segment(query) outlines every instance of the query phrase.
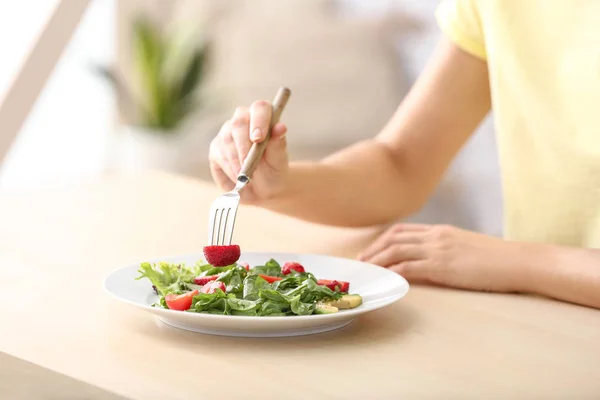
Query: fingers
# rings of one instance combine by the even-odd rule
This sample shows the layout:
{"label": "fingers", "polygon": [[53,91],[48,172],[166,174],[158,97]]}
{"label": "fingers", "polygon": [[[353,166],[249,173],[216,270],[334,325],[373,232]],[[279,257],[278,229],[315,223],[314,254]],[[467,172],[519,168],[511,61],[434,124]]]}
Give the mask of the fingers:
{"label": "fingers", "polygon": [[425,231],[430,229],[431,225],[424,224],[402,223],[398,223],[400,224],[396,224],[390,229],[396,232],[408,232]]}
{"label": "fingers", "polygon": [[237,175],[245,158],[248,153],[251,146],[249,135],[250,114],[248,109],[244,107],[238,107],[235,111],[232,119],[230,135],[231,137],[231,141],[226,141],[228,133],[224,131],[223,140],[231,147],[228,151],[229,159],[232,163],[231,167]]}
{"label": "fingers", "polygon": [[233,120],[229,120],[224,123],[216,139],[217,151],[223,161],[220,165],[223,170],[232,181],[236,181],[237,173],[240,169],[240,165],[236,147],[232,134],[233,124]]}
{"label": "fingers", "polygon": [[[287,130],[286,126],[282,123],[278,123],[273,126],[271,133],[271,138],[265,150],[264,156],[267,164],[276,170],[280,169],[280,166],[287,165],[287,151],[286,153],[287,144],[285,137]],[[253,142],[260,142],[266,139],[272,117],[272,105],[267,101],[261,100],[253,103],[250,108],[250,140]]]}
{"label": "fingers", "polygon": [[210,160],[210,168],[211,174],[214,180],[218,187],[225,191],[231,190],[235,185],[234,183],[224,171],[219,164]]}
{"label": "fingers", "polygon": [[378,238],[366,249],[358,256],[359,260],[370,262],[371,259],[381,251],[395,243],[406,243],[419,244],[423,242],[426,230],[425,225],[417,225],[399,228],[396,224]]}
{"label": "fingers", "polygon": [[288,165],[287,143],[286,136],[287,128],[283,123],[278,123],[273,127],[271,139],[265,150],[264,156],[267,163],[270,167],[279,172],[283,168]]}
{"label": "fingers", "polygon": [[268,132],[272,114],[272,108],[271,103],[265,100],[260,100],[253,103],[250,108],[250,133],[249,137],[252,142],[262,142],[266,137]]}
{"label": "fingers", "polygon": [[429,284],[431,283],[429,278],[428,271],[428,267],[427,260],[408,260],[397,264],[390,267],[390,271],[391,270],[399,274],[410,282],[413,283],[424,283]]}
{"label": "fingers", "polygon": [[[234,168],[238,173],[246,157],[250,150],[252,143],[250,139],[252,120],[252,106],[249,110],[242,107],[238,107],[234,115],[233,120],[234,120],[232,134],[236,149],[238,161]],[[240,168],[237,168],[237,164],[239,164]]]}
{"label": "fingers", "polygon": [[[221,187],[227,187],[236,180],[240,170],[254,142],[259,142],[265,140],[269,127],[272,115],[272,105],[267,101],[261,100],[253,103],[250,108],[240,107],[236,108],[232,118],[225,122],[211,145],[209,156],[211,171],[213,177]],[[271,140],[266,149],[264,157],[268,164],[276,169],[278,165],[287,165],[287,157],[285,136],[287,129],[283,123],[278,123],[273,126]]]}
{"label": "fingers", "polygon": [[424,247],[418,244],[396,243],[383,249],[368,260],[370,263],[384,267],[388,267],[410,260],[418,260],[426,257],[426,253]]}
{"label": "fingers", "polygon": [[211,174],[216,184],[221,188],[225,190],[229,190],[234,186],[233,179],[230,177],[233,173],[227,160],[221,152],[221,138],[218,136],[211,142],[209,154],[209,162]]}
{"label": "fingers", "polygon": [[273,126],[272,133],[272,139],[284,139],[287,132],[287,128],[285,124],[279,122]]}

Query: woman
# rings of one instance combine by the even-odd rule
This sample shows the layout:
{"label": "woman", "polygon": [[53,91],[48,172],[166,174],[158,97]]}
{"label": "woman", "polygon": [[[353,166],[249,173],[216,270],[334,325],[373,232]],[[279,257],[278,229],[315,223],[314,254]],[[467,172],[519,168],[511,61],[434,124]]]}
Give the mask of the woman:
{"label": "woman", "polygon": [[[533,293],[600,309],[600,242],[600,1],[578,0],[531,1],[513,0],[444,0],[438,8],[437,19],[445,35],[425,70],[386,127],[373,139],[355,144],[317,163],[288,163],[284,124],[278,123],[251,185],[243,192],[241,201],[311,221],[342,226],[362,226],[389,222],[408,216],[424,205],[452,160],[492,107],[496,125],[503,184],[505,215],[505,240],[448,226],[396,224],[380,237],[358,258],[395,270],[409,280],[473,290]],[[210,157],[213,178],[224,189],[230,188],[252,143],[263,140],[270,120],[270,104],[259,100],[247,108],[239,107],[211,144]]]}

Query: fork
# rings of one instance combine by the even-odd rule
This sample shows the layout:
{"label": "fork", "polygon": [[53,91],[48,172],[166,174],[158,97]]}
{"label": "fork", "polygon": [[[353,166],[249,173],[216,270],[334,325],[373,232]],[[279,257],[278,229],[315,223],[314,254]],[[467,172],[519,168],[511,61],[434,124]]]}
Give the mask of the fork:
{"label": "fork", "polygon": [[253,173],[260,161],[270,139],[273,126],[278,122],[282,112],[292,92],[287,88],[283,87],[278,90],[272,105],[272,117],[266,137],[262,142],[253,144],[245,160],[237,177],[235,186],[231,191],[227,192],[220,196],[212,203],[209,214],[209,230],[208,243],[211,245],[230,245],[232,239],[236,216],[240,200],[240,196],[239,192],[250,182]]}

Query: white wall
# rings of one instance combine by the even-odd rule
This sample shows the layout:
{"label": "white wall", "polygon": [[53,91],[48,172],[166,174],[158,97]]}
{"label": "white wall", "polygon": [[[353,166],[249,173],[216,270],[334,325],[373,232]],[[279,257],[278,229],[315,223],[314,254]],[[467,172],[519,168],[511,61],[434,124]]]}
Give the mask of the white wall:
{"label": "white wall", "polygon": [[[103,168],[107,134],[113,123],[113,97],[109,87],[90,72],[89,66],[92,62],[111,63],[114,51],[114,0],[96,0],[91,3],[78,28],[21,130],[0,171],[0,190],[7,191],[26,189],[75,181],[101,172]],[[0,74],[0,91],[5,90],[35,36],[52,11],[57,1],[20,0],[0,3],[0,46],[3,50]]]}

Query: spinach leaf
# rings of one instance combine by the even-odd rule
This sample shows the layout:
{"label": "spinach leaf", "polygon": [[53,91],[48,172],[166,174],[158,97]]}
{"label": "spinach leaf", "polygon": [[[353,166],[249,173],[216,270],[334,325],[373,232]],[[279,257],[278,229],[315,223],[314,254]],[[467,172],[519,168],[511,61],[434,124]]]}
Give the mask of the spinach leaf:
{"label": "spinach leaf", "polygon": [[240,315],[255,316],[259,310],[260,303],[257,301],[253,301],[235,298],[230,298],[226,301],[228,301],[230,310],[232,315]]}
{"label": "spinach leaf", "polygon": [[221,274],[231,270],[237,267],[237,265],[233,265],[222,267],[214,267],[209,265],[208,268],[204,268],[200,274],[198,275],[201,276],[209,276]]}
{"label": "spinach leaf", "polygon": [[283,291],[296,288],[302,284],[302,283],[308,279],[313,279],[316,283],[316,278],[310,273],[300,273],[293,271],[281,280],[273,283],[273,288],[277,290]]}
{"label": "spinach leaf", "polygon": [[288,314],[303,315],[309,315],[313,313],[315,309],[315,303],[303,303],[301,300],[301,295],[290,296],[279,292],[275,290],[261,290],[259,293],[260,297],[266,301],[263,305],[269,303],[272,307],[273,303],[284,312]]}
{"label": "spinach leaf", "polygon": [[287,277],[279,281],[274,282],[272,285],[275,290],[280,290],[282,291],[288,289],[292,289],[297,287],[301,284],[303,280],[296,276],[288,275]]}
{"label": "spinach leaf", "polygon": [[243,298],[247,300],[259,300],[259,291],[265,289],[267,290],[271,288],[270,284],[265,280],[261,277],[257,275],[247,275],[243,282]]}
{"label": "spinach leaf", "polygon": [[272,259],[266,262],[264,266],[255,266],[254,268],[250,269],[250,273],[254,275],[262,274],[270,276],[275,276],[279,277],[282,276],[281,269],[280,265],[274,260]]}
{"label": "spinach leaf", "polygon": [[325,286],[318,285],[315,280],[308,279],[303,282],[303,284],[287,294],[292,295],[301,294],[301,301],[304,303],[311,303],[319,301],[325,299],[337,299],[341,298],[341,294],[339,292],[335,292]]}
{"label": "spinach leaf", "polygon": [[275,290],[269,289],[261,289],[259,292],[259,297],[265,300],[270,300],[276,302],[289,304],[289,299],[287,298],[281,293]]}
{"label": "spinach leaf", "polygon": [[229,314],[230,309],[228,299],[229,301],[229,296],[219,289],[214,293],[210,294],[200,293],[193,298],[191,309],[188,311],[193,312],[219,314]]}
{"label": "spinach leaf", "polygon": [[186,283],[185,285],[187,289],[192,291],[195,290],[201,290],[202,287],[203,286],[192,283]]}
{"label": "spinach leaf", "polygon": [[227,293],[233,293],[236,297],[241,298],[243,297],[243,282],[248,272],[243,267],[239,266],[234,266],[234,267],[221,274],[221,276],[217,280],[222,282],[226,285],[226,289]]}
{"label": "spinach leaf", "polygon": [[304,303],[300,301],[301,296],[299,295],[291,300],[290,304],[292,312],[297,315],[310,315],[314,313],[316,307],[316,303]]}
{"label": "spinach leaf", "polygon": [[263,316],[285,316],[290,306],[286,303],[280,303],[268,300],[261,304],[261,309],[258,315]]}

